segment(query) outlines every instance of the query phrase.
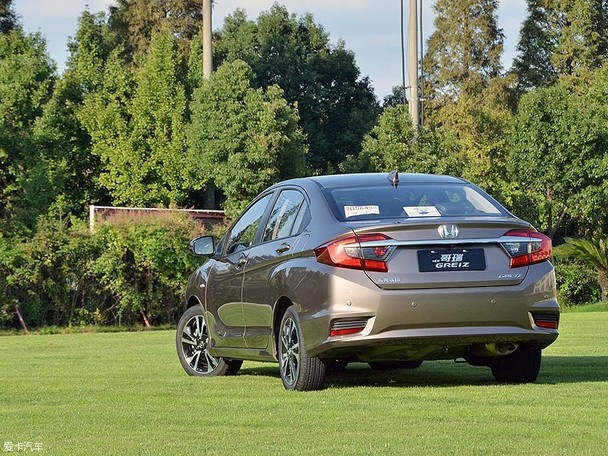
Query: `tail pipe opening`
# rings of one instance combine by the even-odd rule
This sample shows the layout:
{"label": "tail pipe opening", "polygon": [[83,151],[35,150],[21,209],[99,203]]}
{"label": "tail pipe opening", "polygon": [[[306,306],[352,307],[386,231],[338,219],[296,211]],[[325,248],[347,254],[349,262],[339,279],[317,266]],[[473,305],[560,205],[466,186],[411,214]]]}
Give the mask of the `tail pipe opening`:
{"label": "tail pipe opening", "polygon": [[476,356],[481,357],[504,356],[508,355],[516,351],[518,347],[518,344],[513,342],[499,342],[495,343],[488,343],[484,345],[476,345],[471,348],[471,353]]}

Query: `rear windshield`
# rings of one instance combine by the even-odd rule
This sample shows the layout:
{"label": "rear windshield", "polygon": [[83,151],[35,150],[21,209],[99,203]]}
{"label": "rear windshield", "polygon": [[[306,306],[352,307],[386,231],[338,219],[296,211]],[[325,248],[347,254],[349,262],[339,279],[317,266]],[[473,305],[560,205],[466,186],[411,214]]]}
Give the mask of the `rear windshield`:
{"label": "rear windshield", "polygon": [[347,221],[389,219],[387,218],[410,218],[472,216],[499,216],[503,214],[500,208],[475,188],[464,184],[420,184],[418,185],[402,185],[396,189],[390,186],[373,187],[340,188],[330,189],[329,194],[341,218]]}

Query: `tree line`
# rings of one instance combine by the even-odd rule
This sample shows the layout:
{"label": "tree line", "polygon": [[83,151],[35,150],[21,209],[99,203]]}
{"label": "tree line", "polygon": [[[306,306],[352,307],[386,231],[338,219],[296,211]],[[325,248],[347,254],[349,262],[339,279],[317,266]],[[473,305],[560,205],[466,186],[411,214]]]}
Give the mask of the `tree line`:
{"label": "tree line", "polygon": [[[150,3],[144,0],[119,0],[105,12],[83,11],[71,41],[65,71],[59,75],[41,34],[24,32],[10,0],[0,0],[0,286],[0,304],[8,322],[18,301],[20,257],[14,251],[30,244],[41,232],[76,233],[89,204],[172,207],[225,208],[231,218],[262,189],[279,180],[310,174],[386,171],[445,173],[461,176],[478,184],[559,243],[566,237],[606,237],[608,233],[608,34],[608,3],[604,0],[527,0],[527,16],[521,27],[516,58],[511,68],[501,67],[504,33],[497,25],[498,0],[434,0],[435,28],[427,43],[421,83],[424,87],[424,126],[414,132],[398,87],[380,103],[368,78],[361,75],[353,53],[340,41],[332,43],[326,30],[309,14],[298,16],[277,4],[253,20],[237,9],[213,35],[215,72],[209,80],[202,80],[202,0],[170,0]],[[563,261],[563,287],[572,301],[594,299],[593,274],[576,262]],[[111,299],[101,308],[115,306]],[[38,301],[48,300],[41,291]]]}

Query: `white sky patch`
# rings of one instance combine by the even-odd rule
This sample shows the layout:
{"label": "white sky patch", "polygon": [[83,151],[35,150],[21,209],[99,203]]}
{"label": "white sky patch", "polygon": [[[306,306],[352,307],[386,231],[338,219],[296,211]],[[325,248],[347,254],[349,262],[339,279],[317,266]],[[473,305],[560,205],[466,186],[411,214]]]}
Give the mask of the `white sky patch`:
{"label": "white sky patch", "polygon": [[52,19],[59,19],[78,18],[87,5],[92,12],[105,11],[107,6],[115,2],[111,0],[57,0],[53,1],[45,0],[15,0],[14,3],[18,12],[22,15],[24,20],[33,21],[45,26],[50,25],[48,21]]}
{"label": "white sky patch", "polygon": [[344,15],[348,15],[354,13],[361,14],[373,8],[377,8],[378,3],[393,3],[395,0],[382,0],[378,1],[362,0],[278,0],[218,0],[214,7],[214,12],[232,11],[238,8],[244,9],[255,17],[262,11],[269,10],[275,2],[285,6],[290,13],[294,13],[303,14],[309,12],[321,11],[325,14],[327,13]]}
{"label": "white sky patch", "polygon": [[[341,39],[345,41],[347,49],[353,51],[362,77],[369,76],[379,101],[391,92],[392,86],[401,85],[400,1],[396,0],[277,0],[279,4],[283,4],[290,13],[303,14],[312,13],[317,23],[321,24],[330,35],[330,41],[334,44]],[[68,37],[76,34],[77,20],[88,4],[90,12],[107,11],[108,5],[116,3],[111,0],[14,0],[14,8],[21,17],[25,30],[32,32],[40,30],[46,39],[50,56],[57,63],[59,72],[64,70],[68,54],[67,47]],[[505,52],[502,59],[505,70],[510,68],[522,23],[526,15],[526,0],[501,0],[498,9],[499,26],[505,30]],[[244,9],[250,19],[255,20],[261,12],[271,9],[276,0],[217,0],[214,9],[213,25],[216,30],[223,26],[224,18],[238,8]],[[425,44],[433,29],[432,0],[423,0],[422,16]],[[407,28],[408,1],[404,0],[405,16],[404,20]]]}

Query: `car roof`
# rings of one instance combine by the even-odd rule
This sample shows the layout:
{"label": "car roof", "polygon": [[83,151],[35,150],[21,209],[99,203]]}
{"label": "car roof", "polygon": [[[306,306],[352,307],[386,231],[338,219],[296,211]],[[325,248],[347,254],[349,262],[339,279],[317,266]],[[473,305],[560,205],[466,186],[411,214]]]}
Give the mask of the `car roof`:
{"label": "car roof", "polygon": [[[290,180],[282,183],[284,184],[289,183],[295,184],[302,183],[304,181],[316,183],[320,187],[325,188],[370,186],[389,185],[389,173],[363,173],[359,174],[342,174],[319,176],[315,176]],[[399,173],[399,180],[400,184],[415,183],[430,183],[434,184],[449,183],[466,183],[466,181],[456,177],[441,175],[406,173]]]}

